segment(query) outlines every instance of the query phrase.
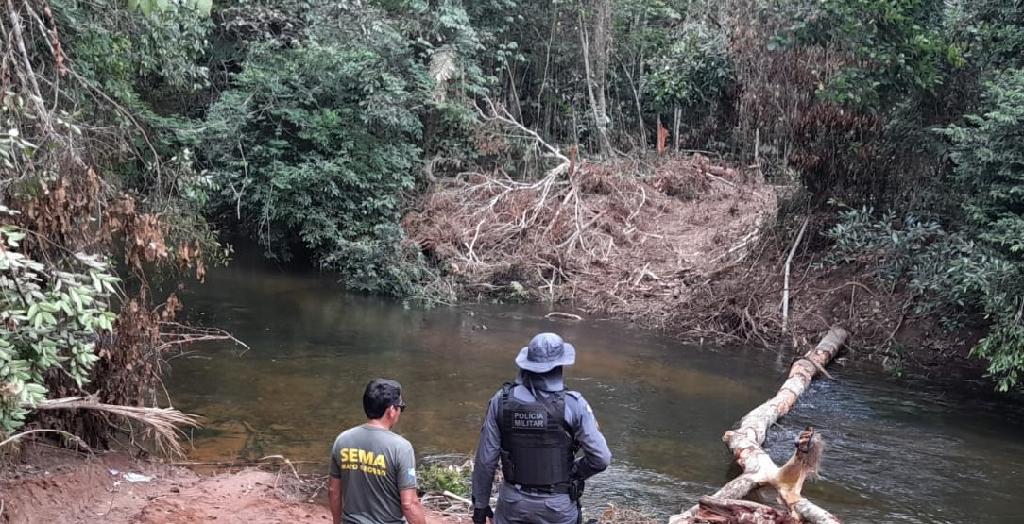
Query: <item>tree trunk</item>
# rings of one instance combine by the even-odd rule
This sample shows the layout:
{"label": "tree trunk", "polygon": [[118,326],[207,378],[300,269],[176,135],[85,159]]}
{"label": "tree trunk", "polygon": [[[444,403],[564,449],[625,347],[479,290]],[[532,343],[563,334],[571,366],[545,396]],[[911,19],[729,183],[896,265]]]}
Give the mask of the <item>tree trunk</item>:
{"label": "tree trunk", "polygon": [[[713,499],[742,499],[752,490],[777,478],[780,469],[761,447],[771,426],[781,417],[787,414],[812,381],[836,355],[848,336],[848,331],[834,326],[817,346],[792,365],[788,378],[780,388],[775,396],[750,412],[742,418],[738,429],[725,432],[723,438],[743,471],[741,475],[728,483],[712,496]],[[800,499],[791,509],[806,521],[816,524],[840,524],[839,519],[805,499]],[[700,506],[696,505],[680,514],[671,516],[669,524],[692,524],[698,522],[697,517]]]}
{"label": "tree trunk", "polygon": [[582,0],[580,6],[580,26],[579,30],[589,99],[596,130],[601,157],[610,157],[612,150],[608,128],[609,123],[606,94],[608,67],[612,41],[612,17],[611,0],[591,0],[590,19],[593,28],[589,32],[587,28],[586,6]]}
{"label": "tree trunk", "polygon": [[674,146],[674,151],[677,155],[679,151],[680,141],[681,116],[682,114],[681,107],[680,109],[678,106],[674,108],[673,116],[674,128],[673,136]]}
{"label": "tree trunk", "polygon": [[[632,73],[626,67],[624,63],[621,67],[629,80],[630,86],[633,93],[636,107],[637,117],[637,124],[639,135],[639,148],[642,155],[645,151],[647,146],[646,135],[643,118],[643,112],[640,91]],[[638,76],[642,78],[643,71],[641,62],[641,72]]]}

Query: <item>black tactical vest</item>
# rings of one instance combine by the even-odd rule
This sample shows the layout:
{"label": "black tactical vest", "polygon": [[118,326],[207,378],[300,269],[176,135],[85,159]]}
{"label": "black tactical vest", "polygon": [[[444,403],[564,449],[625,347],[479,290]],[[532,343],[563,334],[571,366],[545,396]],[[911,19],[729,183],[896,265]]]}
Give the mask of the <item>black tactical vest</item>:
{"label": "black tactical vest", "polygon": [[499,413],[499,426],[501,437],[501,460],[504,479],[510,483],[533,488],[552,488],[552,492],[562,492],[568,486],[574,454],[574,442],[565,419],[565,391],[554,392],[546,399],[547,407],[541,401],[527,402],[515,398],[511,393],[516,384],[504,384]]}

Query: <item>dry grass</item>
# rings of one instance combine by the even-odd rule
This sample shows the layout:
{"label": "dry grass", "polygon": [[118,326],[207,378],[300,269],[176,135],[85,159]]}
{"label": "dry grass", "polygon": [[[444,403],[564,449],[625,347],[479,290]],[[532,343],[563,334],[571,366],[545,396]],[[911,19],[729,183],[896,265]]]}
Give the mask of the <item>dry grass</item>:
{"label": "dry grass", "polygon": [[83,409],[123,418],[141,424],[145,429],[145,436],[151,437],[156,449],[160,454],[174,456],[184,456],[184,452],[178,438],[182,433],[180,427],[195,427],[199,425],[194,415],[185,414],[173,408],[165,408],[126,406],[102,403],[92,397],[65,397],[67,398],[49,399],[31,408],[38,411],[51,410],[72,410]]}

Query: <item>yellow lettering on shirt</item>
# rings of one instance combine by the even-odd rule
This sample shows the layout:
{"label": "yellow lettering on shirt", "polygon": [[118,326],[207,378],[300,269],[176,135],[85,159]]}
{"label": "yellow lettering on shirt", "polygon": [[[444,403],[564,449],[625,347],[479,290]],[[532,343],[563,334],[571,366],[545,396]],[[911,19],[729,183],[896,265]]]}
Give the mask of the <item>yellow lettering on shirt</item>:
{"label": "yellow lettering on shirt", "polygon": [[340,469],[345,470],[361,471],[365,473],[380,476],[385,476],[387,471],[387,466],[384,454],[377,454],[371,451],[357,448],[342,448],[339,453],[340,459]]}

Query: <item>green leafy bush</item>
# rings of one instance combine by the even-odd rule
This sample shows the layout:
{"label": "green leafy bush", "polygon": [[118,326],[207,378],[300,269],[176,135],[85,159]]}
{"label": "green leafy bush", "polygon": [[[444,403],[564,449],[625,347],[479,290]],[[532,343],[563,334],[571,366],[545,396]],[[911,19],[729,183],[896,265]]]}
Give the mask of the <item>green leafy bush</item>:
{"label": "green leafy bush", "polygon": [[0,226],[0,435],[12,433],[22,425],[31,407],[46,398],[47,389],[44,384],[48,373],[57,370],[70,376],[80,388],[88,380],[92,366],[100,358],[95,353],[95,338],[101,333],[110,331],[116,315],[109,307],[118,279],[112,275],[107,262],[95,256],[76,254],[59,269],[49,264],[31,259],[18,250],[25,233],[15,226]]}
{"label": "green leafy bush", "polygon": [[448,491],[459,496],[468,497],[470,493],[471,482],[470,477],[472,469],[467,466],[429,464],[420,468],[418,472],[418,479],[419,489],[425,492],[441,492]]}
{"label": "green leafy bush", "polygon": [[294,46],[271,41],[252,44],[239,74],[209,111],[207,159],[216,182],[222,188],[221,203],[273,254],[288,257],[290,247],[302,246],[323,266],[339,272],[350,287],[366,291],[396,294],[410,294],[418,279],[416,257],[403,247],[398,222],[403,194],[416,186],[422,124],[415,109],[433,94],[424,66],[414,58],[410,44],[396,25],[377,10],[339,8],[310,27],[308,40]]}
{"label": "green leafy bush", "polygon": [[732,76],[732,63],[729,55],[725,33],[705,23],[694,22],[683,25],[678,36],[671,43],[667,53],[653,60],[651,66],[652,70],[647,80],[646,89],[653,98],[655,105],[663,109],[679,106],[691,112],[699,108],[706,109],[717,102]]}
{"label": "green leafy bush", "polygon": [[990,320],[989,333],[973,350],[973,355],[989,360],[989,373],[997,382],[997,388],[1004,391],[1017,387],[1024,366],[1021,324],[1021,283],[1024,276],[1019,265],[1007,260],[982,243],[971,240],[969,231],[950,233],[936,222],[908,216],[899,221],[893,211],[877,216],[868,208],[842,211],[838,224],[826,233],[834,242],[834,249],[824,261],[828,264],[859,263],[875,270],[874,277],[894,289],[901,284],[916,297],[915,311],[920,314],[935,315],[948,330],[960,327],[972,316],[979,314]]}
{"label": "green leafy bush", "polygon": [[911,215],[898,220],[895,212],[889,211],[876,217],[872,209],[866,208],[850,209],[840,212],[839,222],[825,233],[834,243],[834,248],[827,259],[827,263],[845,263],[868,262],[870,267],[876,268],[876,276],[893,286],[902,279],[909,276],[913,281],[921,277],[915,273],[919,269],[918,261],[932,249],[946,241],[947,234],[936,221],[923,220]]}
{"label": "green leafy bush", "polygon": [[974,286],[980,294],[986,316],[992,321],[991,331],[975,349],[975,354],[990,359],[990,372],[999,379],[999,387],[1005,390],[1017,384],[1024,369],[1024,323],[1021,318],[1024,305],[1024,70],[1008,69],[986,84],[983,96],[983,114],[967,116],[965,126],[951,126],[944,131],[953,143],[952,158],[955,164],[954,173],[966,196],[964,206],[971,232],[986,252],[989,263]]}
{"label": "green leafy bush", "polygon": [[884,112],[904,99],[909,94],[932,91],[943,83],[943,64],[949,61],[958,62],[962,60],[957,53],[946,41],[942,30],[945,4],[942,0],[823,0],[819,2],[806,2],[792,37],[803,43],[814,44],[833,50],[846,65],[831,79],[822,94],[834,102],[863,110]]}

